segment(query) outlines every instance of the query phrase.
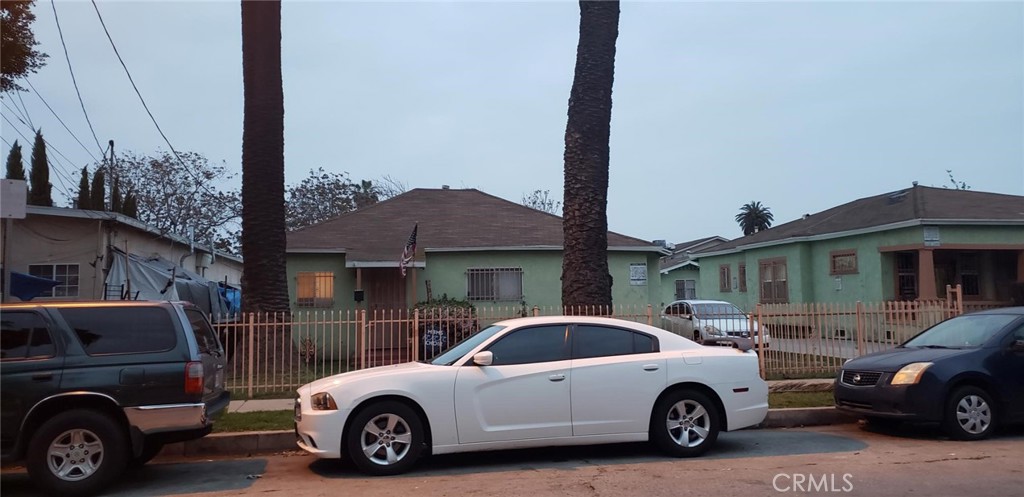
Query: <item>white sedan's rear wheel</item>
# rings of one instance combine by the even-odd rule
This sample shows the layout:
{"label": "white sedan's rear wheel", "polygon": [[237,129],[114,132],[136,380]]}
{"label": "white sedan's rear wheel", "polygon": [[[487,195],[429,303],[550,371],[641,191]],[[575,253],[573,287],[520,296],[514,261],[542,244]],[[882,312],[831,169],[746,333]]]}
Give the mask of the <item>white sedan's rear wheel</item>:
{"label": "white sedan's rear wheel", "polygon": [[417,461],[422,453],[424,442],[424,430],[422,421],[417,413],[407,405],[394,401],[385,401],[369,405],[357,413],[353,419],[347,435],[347,454],[360,470],[371,475],[393,475],[408,471]]}
{"label": "white sedan's rear wheel", "polygon": [[667,395],[658,402],[653,411],[650,429],[650,439],[663,451],[674,457],[692,457],[701,455],[711,447],[717,439],[721,422],[716,405],[705,394],[692,390],[678,390]]}

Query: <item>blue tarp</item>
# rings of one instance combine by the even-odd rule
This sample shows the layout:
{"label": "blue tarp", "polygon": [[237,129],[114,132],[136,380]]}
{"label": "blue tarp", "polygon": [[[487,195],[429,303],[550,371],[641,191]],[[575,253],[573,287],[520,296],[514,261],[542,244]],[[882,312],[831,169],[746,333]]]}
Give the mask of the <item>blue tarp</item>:
{"label": "blue tarp", "polygon": [[60,283],[59,281],[38,277],[23,273],[11,271],[11,295],[15,296],[24,301],[29,301],[49,290]]}

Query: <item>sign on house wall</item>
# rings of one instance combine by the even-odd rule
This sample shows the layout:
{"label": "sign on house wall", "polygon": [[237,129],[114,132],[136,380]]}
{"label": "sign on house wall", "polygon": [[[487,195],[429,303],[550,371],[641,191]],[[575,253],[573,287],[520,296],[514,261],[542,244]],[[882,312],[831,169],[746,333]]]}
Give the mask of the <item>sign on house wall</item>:
{"label": "sign on house wall", "polygon": [[637,286],[642,286],[647,284],[647,265],[644,263],[630,263],[630,285]]}

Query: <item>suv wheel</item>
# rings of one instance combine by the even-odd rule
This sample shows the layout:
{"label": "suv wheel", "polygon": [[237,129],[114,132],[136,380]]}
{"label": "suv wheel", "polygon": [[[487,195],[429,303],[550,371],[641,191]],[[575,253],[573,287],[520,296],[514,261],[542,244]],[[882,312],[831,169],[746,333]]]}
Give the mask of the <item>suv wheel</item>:
{"label": "suv wheel", "polygon": [[126,463],[126,455],[129,451],[125,433],[119,424],[100,412],[84,409],[74,409],[60,414],[48,420],[36,431],[29,444],[26,465],[30,477],[38,486],[51,495],[80,496],[92,494],[106,486],[124,470]]}

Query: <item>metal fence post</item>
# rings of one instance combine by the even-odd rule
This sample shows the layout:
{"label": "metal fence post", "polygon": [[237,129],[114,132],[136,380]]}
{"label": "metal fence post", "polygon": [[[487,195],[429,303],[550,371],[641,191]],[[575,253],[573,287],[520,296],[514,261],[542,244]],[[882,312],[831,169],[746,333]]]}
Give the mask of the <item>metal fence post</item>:
{"label": "metal fence post", "polygon": [[646,312],[647,316],[647,323],[650,327],[654,325],[653,320],[653,308],[651,304],[647,304]]}
{"label": "metal fence post", "polygon": [[536,317],[540,316],[540,311],[539,307],[535,305],[532,309],[532,314],[535,318]]}
{"label": "metal fence post", "polygon": [[413,355],[412,360],[415,361],[419,359],[419,341],[420,343],[419,334],[419,309],[415,307],[413,314]]}
{"label": "metal fence post", "polygon": [[359,336],[359,340],[360,344],[358,348],[359,361],[359,369],[366,369],[366,361],[367,339],[366,332],[367,328],[366,323],[366,310],[361,309],[357,311],[357,329]]}
{"label": "metal fence post", "polygon": [[856,303],[856,335],[858,352],[858,356],[861,356],[865,354],[865,336],[863,312],[863,306],[862,302],[858,300]]}
{"label": "metal fence post", "polygon": [[253,398],[254,394],[254,378],[256,357],[255,356],[255,337],[254,314],[250,312],[248,315],[248,323],[247,327],[248,335],[248,371],[247,386],[248,398]]}
{"label": "metal fence post", "polygon": [[[762,379],[766,379],[766,362],[764,356],[764,338],[767,333],[765,324],[763,318],[761,303],[756,303],[756,310],[758,326],[761,328],[760,337],[757,342],[757,354],[759,366],[759,372]],[[753,327],[753,323],[750,323],[751,331]],[[750,337],[754,337],[752,333]]]}

